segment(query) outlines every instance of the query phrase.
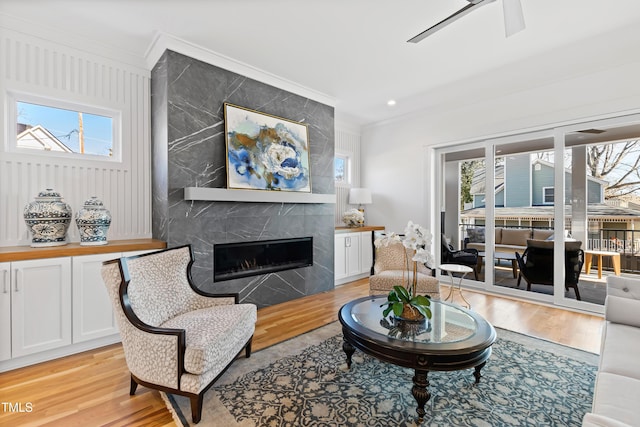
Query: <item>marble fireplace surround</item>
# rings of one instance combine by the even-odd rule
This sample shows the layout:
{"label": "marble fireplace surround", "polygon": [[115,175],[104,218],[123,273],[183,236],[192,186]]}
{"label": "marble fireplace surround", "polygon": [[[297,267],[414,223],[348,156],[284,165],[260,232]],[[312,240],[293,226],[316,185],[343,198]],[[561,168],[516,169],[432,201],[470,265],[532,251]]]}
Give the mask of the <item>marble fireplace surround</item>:
{"label": "marble fireplace surround", "polygon": [[[333,179],[334,137],[334,111],[332,107],[167,49],[152,70],[151,87],[152,147],[152,221],[153,237],[167,241],[169,247],[189,243],[194,247],[195,260],[192,270],[193,281],[203,290],[219,293],[239,292],[241,302],[252,302],[262,307],[333,289],[334,285],[333,257],[335,189]],[[226,158],[223,105],[226,102],[307,124],[309,129],[310,166],[312,193],[272,194],[277,192],[240,190],[242,195],[226,188]],[[313,236],[313,266],[218,282],[213,281],[213,244],[304,237]]]}

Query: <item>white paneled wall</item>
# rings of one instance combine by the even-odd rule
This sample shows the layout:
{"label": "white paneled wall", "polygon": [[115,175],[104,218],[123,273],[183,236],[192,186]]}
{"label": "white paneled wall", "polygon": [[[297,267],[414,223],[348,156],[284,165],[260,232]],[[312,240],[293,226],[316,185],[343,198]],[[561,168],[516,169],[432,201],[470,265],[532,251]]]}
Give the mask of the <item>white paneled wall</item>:
{"label": "white paneled wall", "polygon": [[345,154],[350,157],[350,174],[351,184],[348,186],[340,185],[336,185],[336,212],[335,210],[336,225],[343,227],[342,216],[345,211],[356,206],[348,204],[349,187],[360,187],[360,134],[351,130],[344,129],[337,125],[335,134],[336,136],[336,153]]}
{"label": "white paneled wall", "polygon": [[[88,197],[98,196],[113,215],[108,240],[151,237],[151,206],[150,111],[150,73],[146,70],[40,38],[0,27],[0,95],[4,101],[0,105],[0,130],[4,144],[0,145],[0,246],[23,245],[29,244],[30,240],[22,215],[24,207],[43,189],[52,188],[59,192],[76,213]],[[21,93],[116,111],[121,114],[122,161],[116,162],[57,158],[39,154],[27,155],[8,151],[7,143],[15,139],[8,124],[9,93]],[[73,222],[68,233],[70,241],[79,241],[79,234]]]}

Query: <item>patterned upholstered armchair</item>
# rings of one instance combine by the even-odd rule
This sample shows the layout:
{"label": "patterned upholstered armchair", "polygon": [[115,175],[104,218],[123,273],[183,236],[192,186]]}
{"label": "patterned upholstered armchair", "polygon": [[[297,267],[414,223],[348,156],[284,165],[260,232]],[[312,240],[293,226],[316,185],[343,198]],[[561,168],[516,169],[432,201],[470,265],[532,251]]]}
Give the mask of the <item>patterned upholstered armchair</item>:
{"label": "patterned upholstered armchair", "polygon": [[[408,277],[409,271],[413,271],[410,267],[412,263],[411,259],[413,255],[411,250],[404,247],[400,241],[391,242],[386,246],[382,245],[374,249],[374,264],[372,270],[372,274],[369,279],[370,289],[370,295],[387,295],[396,285],[406,286],[408,282]],[[439,299],[440,295],[440,290],[439,282],[434,276],[435,272],[418,262],[417,271],[417,292],[421,295],[428,295],[432,298]],[[408,258],[409,264],[406,263]]]}
{"label": "patterned upholstered armchair", "polygon": [[194,259],[189,245],[148,254],[125,258],[104,263],[102,270],[102,276],[112,301],[120,332],[127,365],[131,373],[130,395],[134,394],[138,384],[170,393],[190,397],[193,423],[200,422],[204,394],[243,350],[250,357],[252,340],[257,316],[256,306],[252,304],[238,304],[238,296],[234,294],[214,295],[203,292],[192,285],[190,269]]}

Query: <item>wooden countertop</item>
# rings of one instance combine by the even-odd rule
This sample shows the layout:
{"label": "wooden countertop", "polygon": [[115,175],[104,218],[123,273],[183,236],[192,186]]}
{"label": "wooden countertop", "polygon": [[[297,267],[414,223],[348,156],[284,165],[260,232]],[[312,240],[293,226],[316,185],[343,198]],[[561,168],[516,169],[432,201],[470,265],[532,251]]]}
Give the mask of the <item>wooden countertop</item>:
{"label": "wooden countertop", "polygon": [[43,247],[34,248],[29,246],[22,246],[0,247],[0,262],[7,262],[25,260],[86,255],[147,250],[159,249],[163,249],[167,247],[166,242],[155,239],[133,239],[129,240],[121,240],[109,241],[106,245],[90,246],[81,246],[79,242],[69,243],[63,246]]}
{"label": "wooden countertop", "polygon": [[335,232],[337,233],[356,232],[365,232],[370,231],[385,230],[385,226],[378,226],[364,225],[366,226],[358,227],[349,227],[345,226],[335,227]]}

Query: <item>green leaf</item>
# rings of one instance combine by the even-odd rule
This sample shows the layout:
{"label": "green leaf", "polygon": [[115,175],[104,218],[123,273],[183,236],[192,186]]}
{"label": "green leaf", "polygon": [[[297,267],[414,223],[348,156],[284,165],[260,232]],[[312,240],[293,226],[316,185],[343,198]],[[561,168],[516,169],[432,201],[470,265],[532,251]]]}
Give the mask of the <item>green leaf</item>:
{"label": "green leaf", "polygon": [[405,288],[401,286],[394,286],[393,288],[399,299],[404,302],[408,302],[410,301],[410,297],[409,293],[406,288]]}
{"label": "green leaf", "polygon": [[400,302],[397,302],[392,305],[394,314],[397,316],[401,316],[403,309],[404,304]]}
{"label": "green leaf", "polygon": [[412,303],[416,303],[423,306],[429,306],[430,304],[430,300],[426,297],[422,295],[417,295],[419,296],[415,296],[412,300]]}
{"label": "green leaf", "polygon": [[429,319],[431,318],[432,314],[430,309],[424,306],[414,306],[422,315]]}
{"label": "green leaf", "polygon": [[397,302],[401,300],[399,298],[395,291],[391,291],[388,296],[387,299],[389,302]]}
{"label": "green leaf", "polygon": [[386,309],[383,312],[383,317],[386,318],[392,310],[393,309],[392,305],[388,305]]}

